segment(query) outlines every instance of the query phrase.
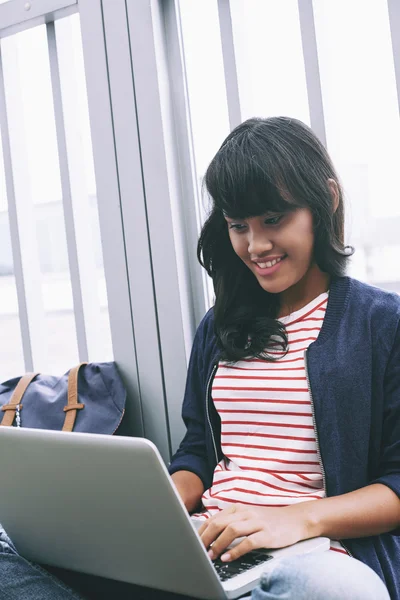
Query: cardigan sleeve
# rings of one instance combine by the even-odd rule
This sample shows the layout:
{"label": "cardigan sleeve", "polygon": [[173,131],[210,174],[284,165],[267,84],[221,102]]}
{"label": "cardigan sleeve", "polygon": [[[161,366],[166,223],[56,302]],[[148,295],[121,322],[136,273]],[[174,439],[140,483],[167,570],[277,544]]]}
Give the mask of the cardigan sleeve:
{"label": "cardigan sleeve", "polygon": [[189,363],[184,397],[182,409],[182,417],[187,429],[186,433],[177,451],[174,455],[168,468],[170,474],[181,470],[185,470],[195,473],[202,481],[205,489],[209,488],[212,482],[213,471],[210,467],[207,452],[205,429],[205,398],[206,392],[204,383],[206,372],[207,362],[204,357],[204,351],[211,313],[207,313],[196,332]]}
{"label": "cardigan sleeve", "polygon": [[[395,339],[386,369],[384,380],[384,406],[381,457],[380,464],[380,474],[372,483],[381,483],[386,485],[390,488],[400,497],[400,324],[398,324]],[[400,534],[400,528],[391,533]]]}

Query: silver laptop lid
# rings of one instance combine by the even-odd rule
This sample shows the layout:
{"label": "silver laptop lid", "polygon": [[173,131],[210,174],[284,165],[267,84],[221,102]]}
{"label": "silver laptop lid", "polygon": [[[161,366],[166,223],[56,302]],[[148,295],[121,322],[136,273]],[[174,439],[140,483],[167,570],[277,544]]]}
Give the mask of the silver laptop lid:
{"label": "silver laptop lid", "polygon": [[221,584],[175,489],[156,447],[147,439],[48,431],[33,429],[0,428],[0,453],[2,457],[0,507],[0,521],[23,556],[33,561],[142,585],[213,600],[226,598]]}

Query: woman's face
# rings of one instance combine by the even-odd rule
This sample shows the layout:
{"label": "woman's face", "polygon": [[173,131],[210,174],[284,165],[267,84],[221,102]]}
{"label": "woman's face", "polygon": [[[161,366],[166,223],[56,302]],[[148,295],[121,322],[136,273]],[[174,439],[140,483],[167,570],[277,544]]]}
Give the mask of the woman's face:
{"label": "woman's face", "polygon": [[282,293],[295,286],[305,278],[313,264],[313,254],[314,238],[312,212],[307,208],[300,208],[286,213],[267,213],[263,215],[244,219],[235,219],[226,216],[230,239],[234,250],[239,257],[253,273],[264,290],[271,293]]}

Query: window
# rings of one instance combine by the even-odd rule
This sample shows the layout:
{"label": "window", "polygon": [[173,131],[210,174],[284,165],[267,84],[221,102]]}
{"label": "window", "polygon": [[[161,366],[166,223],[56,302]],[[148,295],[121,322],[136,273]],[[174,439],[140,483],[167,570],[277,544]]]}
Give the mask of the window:
{"label": "window", "polygon": [[342,179],[347,198],[347,239],[357,248],[352,263],[351,274],[372,283],[400,291],[400,267],[398,263],[398,221],[392,222],[400,217],[400,206],[397,200],[397,173],[400,160],[400,125],[387,1],[366,2],[356,0],[352,2],[319,0],[313,3],[328,147],[330,153]]}
{"label": "window", "polygon": [[230,0],[231,10],[242,117],[243,120],[252,117],[266,117],[282,115],[295,117],[310,125],[310,122],[298,7],[298,0],[288,0],[281,2],[274,0]]}
{"label": "window", "polygon": [[[21,279],[19,288],[20,302],[26,303],[26,314],[18,317],[25,319],[25,361],[31,352],[32,365],[27,364],[26,368],[56,373],[63,372],[82,359],[95,361],[112,359],[111,339],[104,277],[89,123],[79,22],[79,16],[75,14],[51,24],[35,27],[5,38],[1,42],[5,91],[6,121],[12,172],[7,190],[3,173],[0,206],[0,225],[5,233],[2,243],[5,249],[0,282],[6,303],[1,302],[0,321],[3,331],[17,328],[18,316],[16,294],[15,275]],[[1,366],[1,376],[21,373],[21,343],[18,335],[6,335],[12,346]],[[15,268],[8,231],[8,214],[11,198],[7,199],[7,192],[15,199],[15,218],[11,225],[15,252],[20,253],[19,275],[14,274]]]}

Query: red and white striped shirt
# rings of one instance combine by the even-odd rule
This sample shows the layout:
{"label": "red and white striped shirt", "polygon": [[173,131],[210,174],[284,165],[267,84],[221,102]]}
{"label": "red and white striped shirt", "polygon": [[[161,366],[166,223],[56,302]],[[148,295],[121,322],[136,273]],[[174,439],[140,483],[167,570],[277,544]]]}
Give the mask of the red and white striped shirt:
{"label": "red and white striped shirt", "polygon": [[[301,309],[280,319],[285,325],[288,336],[288,351],[285,355],[280,347],[272,345],[268,353],[283,357],[274,362],[267,362],[258,359],[244,360],[231,364],[220,361],[212,386],[212,398],[221,419],[221,444],[224,457],[215,468],[212,486],[203,494],[202,501],[204,511],[195,517],[206,519],[233,503],[262,506],[281,507],[304,501],[319,499],[325,496],[321,467],[318,455],[311,400],[305,371],[304,352],[317,338],[325,316],[328,295],[326,291]],[[346,553],[340,542],[332,541],[330,549]]]}

